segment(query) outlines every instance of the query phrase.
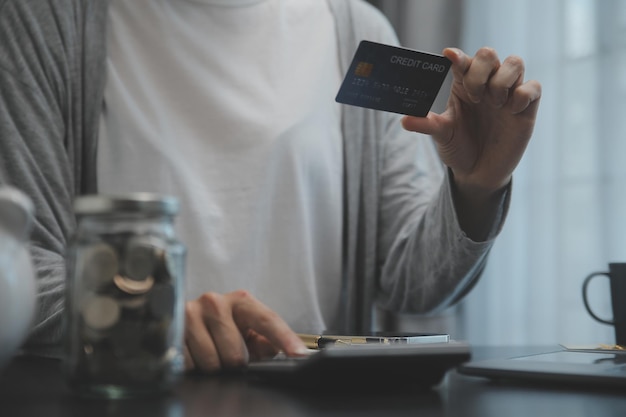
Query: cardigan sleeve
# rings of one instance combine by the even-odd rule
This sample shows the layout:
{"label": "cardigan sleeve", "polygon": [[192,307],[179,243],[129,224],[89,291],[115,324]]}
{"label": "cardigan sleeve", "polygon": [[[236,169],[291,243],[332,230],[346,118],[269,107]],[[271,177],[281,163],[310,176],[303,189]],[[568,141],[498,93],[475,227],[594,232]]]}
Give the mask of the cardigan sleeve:
{"label": "cardigan sleeve", "polygon": [[31,334],[26,346],[46,350],[46,346],[59,346],[61,338],[65,274],[65,249],[76,227],[72,206],[75,195],[89,189],[85,162],[89,160],[86,156],[95,152],[95,143],[85,126],[91,113],[82,100],[99,82],[97,77],[85,80],[87,64],[78,55],[85,42],[85,27],[79,24],[80,20],[96,14],[95,3],[66,0],[55,2],[41,2],[37,0],[0,0],[0,184],[9,184],[21,190],[31,198],[35,207],[35,220],[30,241],[31,254],[38,279],[37,309]]}
{"label": "cardigan sleeve", "polygon": [[430,138],[426,136],[392,128],[388,133],[383,146],[379,211],[379,251],[380,283],[379,302],[383,308],[396,311],[420,313],[430,312],[450,306],[456,302],[471,289],[480,276],[487,260],[488,254],[503,226],[510,200],[510,188],[505,192],[496,215],[486,231],[487,240],[480,242],[472,241],[461,228],[458,221],[449,172],[441,163]]}

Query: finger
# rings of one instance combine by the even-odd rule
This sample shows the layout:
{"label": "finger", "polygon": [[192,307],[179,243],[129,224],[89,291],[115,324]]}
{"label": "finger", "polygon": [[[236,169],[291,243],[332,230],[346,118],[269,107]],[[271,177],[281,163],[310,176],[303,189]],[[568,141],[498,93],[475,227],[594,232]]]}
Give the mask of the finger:
{"label": "finger", "polygon": [[451,69],[454,78],[462,83],[463,78],[465,74],[469,68],[471,64],[472,59],[466,54],[461,50],[457,48],[445,48],[442,54],[452,62]]}
{"label": "finger", "polygon": [[204,371],[211,372],[218,371],[221,367],[221,361],[215,345],[205,325],[201,306],[195,301],[189,301],[185,307],[185,336],[186,350],[190,356],[188,360],[186,356],[186,368],[187,362],[191,362],[189,369],[197,368]]}
{"label": "finger", "polygon": [[282,350],[289,356],[299,356],[306,355],[307,351],[306,347],[300,338],[295,334],[284,320],[276,313],[245,291],[237,291],[229,294],[232,300],[233,313],[233,317],[240,329],[251,329],[263,336],[278,349]]}
{"label": "finger", "polygon": [[229,368],[243,367],[249,362],[249,354],[244,342],[241,328],[235,322],[233,316],[234,312],[229,297],[220,294],[208,292],[202,295],[197,300],[201,308],[203,320],[217,352],[222,367]]}
{"label": "finger", "polygon": [[279,353],[279,349],[276,348],[268,339],[261,335],[250,329],[245,337],[246,344],[250,353],[250,361],[256,361],[273,357]]}
{"label": "finger", "polygon": [[524,75],[524,62],[520,57],[514,56],[508,56],[505,60],[489,80],[488,89],[493,104],[497,107],[501,107],[508,101],[510,90],[515,88],[522,83]]}
{"label": "finger", "polygon": [[196,367],[191,354],[187,345],[186,341],[185,340],[185,344],[183,347],[184,358],[184,362],[185,370],[190,371],[191,371],[197,368]]}
{"label": "finger", "polygon": [[511,112],[515,114],[527,113],[533,117],[536,113],[542,92],[541,84],[535,80],[531,80],[515,88],[513,95],[510,100],[511,104]]}
{"label": "finger", "polygon": [[475,103],[481,102],[486,89],[488,81],[493,73],[499,68],[500,64],[496,51],[491,48],[484,47],[479,49],[471,61],[462,78],[462,84],[469,99]]}

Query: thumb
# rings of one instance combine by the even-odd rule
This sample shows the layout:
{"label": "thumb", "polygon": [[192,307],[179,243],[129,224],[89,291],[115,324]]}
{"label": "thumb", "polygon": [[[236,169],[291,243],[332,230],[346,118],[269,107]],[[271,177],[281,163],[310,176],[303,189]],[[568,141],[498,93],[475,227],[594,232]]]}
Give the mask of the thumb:
{"label": "thumb", "polygon": [[433,136],[436,141],[440,141],[451,136],[452,129],[447,121],[447,117],[445,117],[445,113],[441,115],[430,111],[426,117],[404,116],[401,120],[403,128],[407,130]]}

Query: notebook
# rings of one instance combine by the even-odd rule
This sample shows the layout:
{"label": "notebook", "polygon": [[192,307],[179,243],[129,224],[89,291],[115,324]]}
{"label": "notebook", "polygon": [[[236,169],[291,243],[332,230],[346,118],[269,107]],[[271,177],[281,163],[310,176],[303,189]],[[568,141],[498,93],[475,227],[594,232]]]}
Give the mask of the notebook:
{"label": "notebook", "polygon": [[461,365],[458,369],[459,373],[467,375],[484,377],[492,379],[540,382],[563,385],[577,385],[585,387],[626,387],[626,351],[599,349],[580,349],[563,347],[554,351],[503,359],[497,359],[469,362]]}

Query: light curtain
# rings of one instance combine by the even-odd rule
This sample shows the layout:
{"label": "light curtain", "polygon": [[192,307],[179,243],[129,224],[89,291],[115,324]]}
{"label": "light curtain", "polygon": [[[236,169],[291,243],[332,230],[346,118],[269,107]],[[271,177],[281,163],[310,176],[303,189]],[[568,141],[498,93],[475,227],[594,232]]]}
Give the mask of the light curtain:
{"label": "light curtain", "polygon": [[[483,278],[463,302],[437,323],[456,337],[478,344],[573,344],[610,343],[614,341],[612,328],[592,320],[584,309],[581,294],[582,280],[591,271],[606,270],[608,262],[626,262],[626,139],[622,127],[626,114],[626,2],[621,0],[528,0],[511,2],[498,0],[467,0],[455,5],[461,13],[461,19],[443,17],[431,32],[406,32],[407,21],[418,27],[422,25],[421,7],[432,7],[437,1],[388,1],[378,2],[382,10],[394,2],[394,8],[407,8],[390,16],[406,45],[419,46],[417,36],[436,37],[449,25],[450,34],[460,29],[459,45],[471,55],[482,45],[494,46],[502,59],[511,54],[520,55],[526,61],[526,79],[535,78],[543,84],[543,94],[535,132],[526,153],[514,175],[512,203],[505,227],[492,252]],[[610,317],[611,307],[607,280],[600,278],[590,285],[591,303],[601,316]],[[400,317],[400,328],[420,330],[431,319]]]}

